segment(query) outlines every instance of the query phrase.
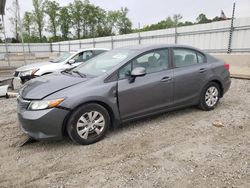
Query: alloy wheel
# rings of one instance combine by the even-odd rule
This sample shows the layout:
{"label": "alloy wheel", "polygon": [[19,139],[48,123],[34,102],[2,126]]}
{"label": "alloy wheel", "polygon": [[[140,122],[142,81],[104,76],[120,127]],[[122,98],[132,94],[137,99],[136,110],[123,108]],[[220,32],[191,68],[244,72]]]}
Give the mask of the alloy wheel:
{"label": "alloy wheel", "polygon": [[100,112],[94,111],[89,111],[91,112],[87,112],[82,115],[77,122],[77,126],[76,127],[78,135],[82,138],[86,140],[91,137],[92,138],[101,134],[104,129],[105,125],[105,121],[104,117]]}
{"label": "alloy wheel", "polygon": [[217,88],[213,86],[212,86],[208,88],[205,94],[205,101],[208,106],[211,107],[215,106],[219,98],[219,92]]}

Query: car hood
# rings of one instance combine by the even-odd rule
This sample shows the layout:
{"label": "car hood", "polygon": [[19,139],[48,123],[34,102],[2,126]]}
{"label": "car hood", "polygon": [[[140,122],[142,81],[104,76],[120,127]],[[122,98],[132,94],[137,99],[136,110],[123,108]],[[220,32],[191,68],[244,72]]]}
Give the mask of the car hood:
{"label": "car hood", "polygon": [[75,77],[69,75],[59,74],[51,74],[49,75],[48,75],[36,78],[29,81],[24,84],[19,93],[22,98],[26,99],[30,99],[39,100],[44,98],[56,92],[64,89],[69,87],[86,81],[90,79],[89,78],[85,78]]}
{"label": "car hood", "polygon": [[47,62],[35,63],[26,65],[21,67],[16,70],[17,71],[19,72],[26,71],[33,69],[41,68],[45,66],[52,66],[56,64],[57,63],[53,63],[46,61]]}

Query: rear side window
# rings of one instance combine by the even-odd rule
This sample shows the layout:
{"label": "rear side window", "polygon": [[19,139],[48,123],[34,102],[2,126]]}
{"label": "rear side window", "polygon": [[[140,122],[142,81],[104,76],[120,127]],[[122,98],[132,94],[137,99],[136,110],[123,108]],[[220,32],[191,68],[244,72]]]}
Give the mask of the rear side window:
{"label": "rear side window", "polygon": [[182,67],[186,66],[193,65],[200,63],[204,63],[206,62],[206,58],[205,55],[194,50],[188,49],[183,49],[179,48],[181,49],[175,49],[173,50],[174,54],[173,60],[175,65],[175,67]]}
{"label": "rear side window", "polygon": [[198,62],[196,54],[196,51],[191,50],[187,49],[174,49],[173,52],[174,50],[174,55],[173,59],[174,61],[175,67],[181,67],[197,64]]}

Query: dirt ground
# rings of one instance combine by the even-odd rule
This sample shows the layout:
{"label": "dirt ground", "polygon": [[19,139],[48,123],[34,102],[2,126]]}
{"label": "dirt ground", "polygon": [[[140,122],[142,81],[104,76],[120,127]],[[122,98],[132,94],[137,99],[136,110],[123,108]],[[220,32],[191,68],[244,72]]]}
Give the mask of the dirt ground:
{"label": "dirt ground", "polygon": [[[250,187],[250,81],[244,80],[233,80],[231,89],[220,102],[215,111],[205,112],[195,108],[191,108],[163,114],[150,119],[146,119],[131,123],[119,129],[110,132],[105,139],[95,144],[87,146],[74,145],[69,139],[56,142],[39,142],[21,147],[17,147],[25,137],[17,126],[15,103],[15,99],[0,99],[0,187],[127,187]],[[218,127],[211,125],[216,121],[222,122],[223,127]]]}

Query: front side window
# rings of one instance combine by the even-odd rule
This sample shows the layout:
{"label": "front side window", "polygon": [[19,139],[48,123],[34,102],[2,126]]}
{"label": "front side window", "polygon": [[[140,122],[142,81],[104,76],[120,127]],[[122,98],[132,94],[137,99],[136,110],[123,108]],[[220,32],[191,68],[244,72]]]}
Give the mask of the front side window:
{"label": "front side window", "polygon": [[132,63],[128,63],[126,66],[122,67],[119,71],[119,79],[123,79],[127,77],[131,74],[132,67]]}
{"label": "front side window", "polygon": [[88,60],[93,56],[93,52],[91,51],[87,51],[85,52],[81,52],[75,56],[74,56],[73,60],[74,58],[75,62],[84,62]]}
{"label": "front side window", "polygon": [[196,51],[191,50],[187,49],[175,49],[173,50],[174,54],[173,60],[174,60],[175,67],[181,67],[197,64],[198,62],[197,58]]}
{"label": "front side window", "polygon": [[122,79],[123,79],[131,73],[132,69],[136,68],[137,67],[143,67],[145,68],[147,73],[152,73],[162,71],[168,69],[168,49],[159,49],[161,50],[157,50],[151,51],[145,54],[138,57],[133,60],[128,64],[119,70],[119,78]]}

